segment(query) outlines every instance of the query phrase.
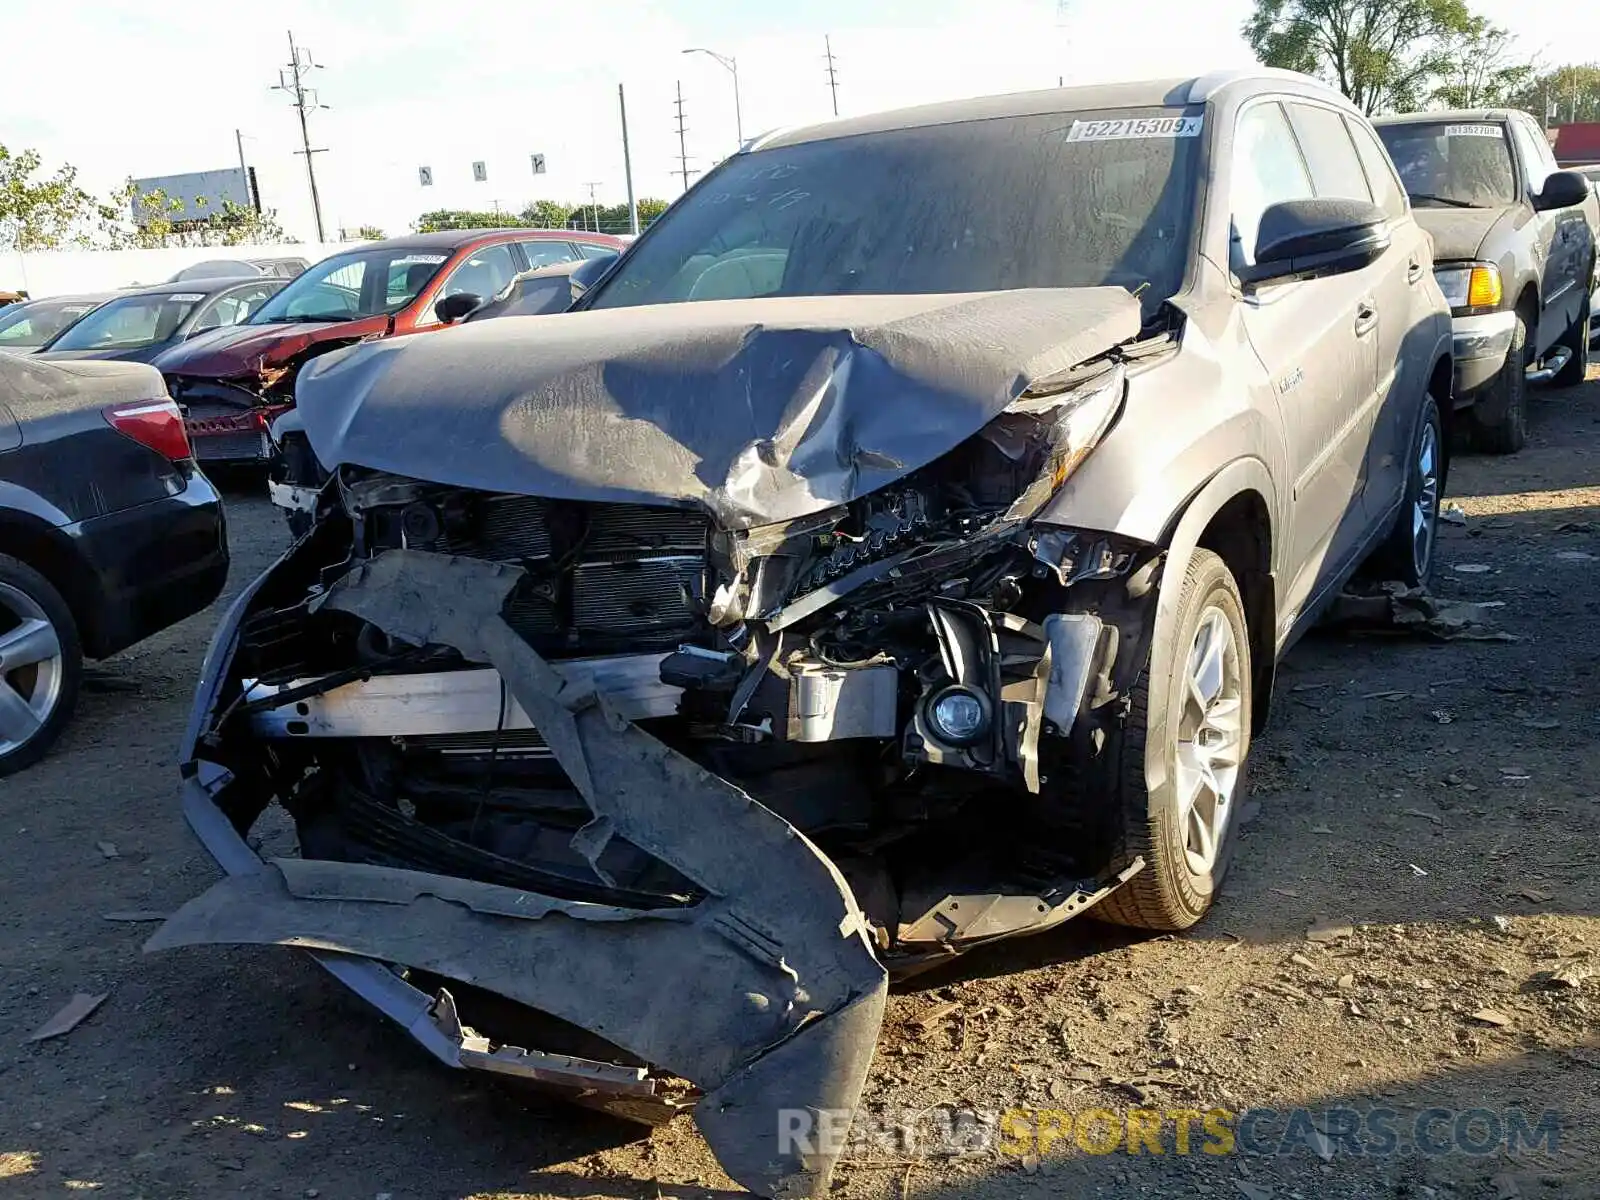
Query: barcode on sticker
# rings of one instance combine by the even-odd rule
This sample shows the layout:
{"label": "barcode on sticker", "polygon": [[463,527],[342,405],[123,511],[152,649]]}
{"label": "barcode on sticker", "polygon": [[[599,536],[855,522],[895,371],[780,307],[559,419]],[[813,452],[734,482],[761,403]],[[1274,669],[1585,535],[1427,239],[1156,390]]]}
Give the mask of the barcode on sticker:
{"label": "barcode on sticker", "polygon": [[1075,120],[1064,139],[1070,142],[1106,140],[1190,138],[1199,136],[1203,123],[1203,115],[1094,120]]}
{"label": "barcode on sticker", "polygon": [[1478,137],[1503,138],[1503,130],[1498,124],[1454,124],[1445,126],[1445,137]]}

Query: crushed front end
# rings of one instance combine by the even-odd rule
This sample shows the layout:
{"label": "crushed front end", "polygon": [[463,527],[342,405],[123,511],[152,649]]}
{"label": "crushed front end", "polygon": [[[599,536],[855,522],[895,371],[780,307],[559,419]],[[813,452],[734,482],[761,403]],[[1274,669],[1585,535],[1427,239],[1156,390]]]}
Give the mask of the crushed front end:
{"label": "crushed front end", "polygon": [[[1045,526],[1033,519],[1116,417],[1125,396],[1125,357],[1110,352],[1026,385],[972,436],[885,486],[779,520],[731,520],[700,503],[663,496],[654,503],[521,494],[345,464],[323,489],[313,529],[234,606],[211,648],[190,734],[184,783],[187,818],[229,876],[176,914],[150,944],[272,943],[305,949],[449,1064],[513,1074],[642,1121],[689,1109],[732,1178],[761,1195],[823,1195],[834,1160],[780,1140],[784,1111],[853,1110],[865,1085],[890,972],[916,970],[977,945],[1051,927],[1086,910],[1142,867],[1112,856],[1113,831],[1095,800],[1152,625],[1161,550],[1109,534]],[[262,861],[243,839],[284,813],[298,854]]]}

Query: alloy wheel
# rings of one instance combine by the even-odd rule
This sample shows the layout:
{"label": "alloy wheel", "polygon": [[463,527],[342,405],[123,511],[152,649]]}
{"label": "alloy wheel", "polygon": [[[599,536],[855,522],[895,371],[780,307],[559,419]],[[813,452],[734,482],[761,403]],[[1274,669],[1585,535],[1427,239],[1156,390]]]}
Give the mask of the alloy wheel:
{"label": "alloy wheel", "polygon": [[1430,420],[1424,424],[1418,447],[1415,468],[1418,479],[1418,489],[1412,512],[1413,542],[1413,562],[1416,578],[1425,580],[1431,562],[1439,508],[1439,442],[1436,428]]}
{"label": "alloy wheel", "polygon": [[12,753],[30,741],[45,725],[61,700],[65,676],[65,663],[60,638],[44,610],[32,597],[17,588],[0,581],[0,757]]}
{"label": "alloy wheel", "polygon": [[1233,802],[1242,764],[1243,733],[1242,676],[1239,652],[1230,620],[1220,607],[1210,606],[1202,613],[1187,660],[1184,697],[1177,735],[1175,780],[1177,785],[1180,828],[1188,870],[1195,877],[1206,877],[1213,871],[1232,815]]}

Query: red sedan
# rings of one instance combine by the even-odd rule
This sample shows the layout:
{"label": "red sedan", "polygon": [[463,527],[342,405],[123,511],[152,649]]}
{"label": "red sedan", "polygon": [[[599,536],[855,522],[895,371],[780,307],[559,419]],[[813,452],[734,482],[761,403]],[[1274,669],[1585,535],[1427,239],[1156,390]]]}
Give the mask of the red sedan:
{"label": "red sedan", "polygon": [[271,454],[268,423],[293,404],[294,378],[300,366],[312,356],[355,342],[431,330],[447,324],[435,310],[440,301],[453,296],[493,297],[522,270],[621,251],[625,244],[619,237],[575,231],[509,229],[437,232],[374,242],[322,260],[302,273],[244,323],[195,336],[155,359],[175,400],[182,406],[197,458],[209,462],[265,461]]}

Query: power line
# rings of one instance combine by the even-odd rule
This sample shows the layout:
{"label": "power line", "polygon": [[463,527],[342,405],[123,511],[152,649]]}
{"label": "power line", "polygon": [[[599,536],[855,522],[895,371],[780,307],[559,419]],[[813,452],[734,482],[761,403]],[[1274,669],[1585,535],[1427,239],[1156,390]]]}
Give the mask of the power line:
{"label": "power line", "polygon": [[678,139],[680,144],[680,169],[677,173],[681,176],[684,190],[688,191],[690,174],[699,174],[698,170],[691,170],[688,166],[688,157],[686,151],[686,127],[682,92],[680,79],[677,83],[676,114]]}
{"label": "power line", "polygon": [[596,197],[596,191],[603,181],[598,182],[589,182],[584,185],[589,189],[590,199],[591,220],[594,228],[593,232],[600,232],[598,209]]}
{"label": "power line", "polygon": [[825,40],[827,72],[832,100],[833,115],[837,117],[839,113],[837,90],[837,74],[835,66],[836,59],[831,50],[831,35],[825,35]]}
{"label": "power line", "polygon": [[316,90],[304,87],[305,80],[311,71],[319,68],[313,61],[309,49],[296,47],[292,32],[288,32],[290,63],[279,71],[279,82],[274,88],[292,96],[292,103],[297,112],[302,140],[302,149],[294,153],[305,155],[311,199],[318,243],[325,241],[322,211],[315,177],[313,154],[326,152],[326,148],[313,148],[310,144],[308,125],[308,112],[314,109],[327,109],[327,105],[319,103]]}

